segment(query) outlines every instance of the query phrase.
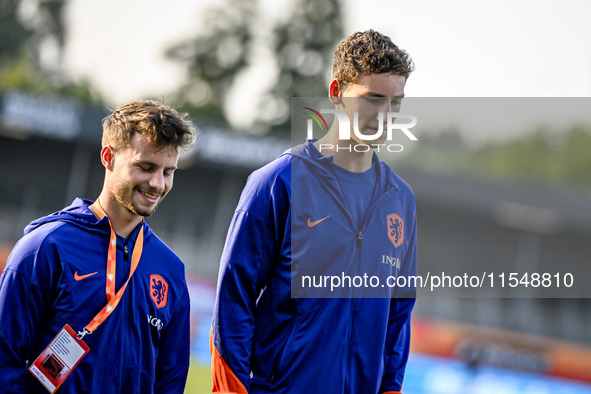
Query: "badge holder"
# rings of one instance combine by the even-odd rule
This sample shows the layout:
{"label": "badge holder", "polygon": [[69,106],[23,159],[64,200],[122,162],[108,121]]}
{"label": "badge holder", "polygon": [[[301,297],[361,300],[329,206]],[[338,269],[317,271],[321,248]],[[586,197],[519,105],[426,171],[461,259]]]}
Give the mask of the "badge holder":
{"label": "badge holder", "polygon": [[46,388],[49,392],[53,393],[57,390],[80,361],[88,352],[89,348],[82,339],[78,337],[72,328],[66,324],[62,330],[60,330],[56,336],[35,361],[29,369],[33,374]]}

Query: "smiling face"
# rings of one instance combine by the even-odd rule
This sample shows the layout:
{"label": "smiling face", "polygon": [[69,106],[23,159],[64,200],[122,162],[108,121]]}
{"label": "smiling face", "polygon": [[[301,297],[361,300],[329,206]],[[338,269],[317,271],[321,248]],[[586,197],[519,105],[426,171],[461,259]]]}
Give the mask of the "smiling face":
{"label": "smiling face", "polygon": [[118,205],[118,213],[122,215],[141,216],[149,216],[154,213],[158,205],[172,188],[174,172],[177,167],[179,152],[177,147],[168,145],[161,147],[150,143],[145,135],[135,133],[132,138],[128,147],[115,152],[109,145],[103,148],[103,160],[110,172],[106,185],[109,193],[109,199]]}
{"label": "smiling face", "polygon": [[[361,76],[357,82],[342,85],[340,93],[340,100],[341,108],[351,120],[351,137],[357,144],[383,144],[387,136],[386,130],[387,112],[399,112],[401,103],[404,96],[404,89],[406,82],[406,76],[390,73],[382,73],[380,74],[369,74]],[[377,133],[380,127],[379,113],[383,113],[381,128],[382,132],[381,137],[376,140],[364,140],[356,136],[353,130],[355,112],[359,114],[357,123],[359,134],[372,136]]]}

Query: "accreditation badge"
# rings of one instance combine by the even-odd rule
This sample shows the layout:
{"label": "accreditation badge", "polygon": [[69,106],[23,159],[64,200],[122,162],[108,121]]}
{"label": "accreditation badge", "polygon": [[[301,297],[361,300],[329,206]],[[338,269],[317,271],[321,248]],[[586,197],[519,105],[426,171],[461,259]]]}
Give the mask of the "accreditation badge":
{"label": "accreditation badge", "polygon": [[57,390],[80,361],[88,352],[89,348],[67,323],[58,333],[55,337],[34,362],[29,369],[32,374],[42,383],[49,392],[53,393]]}

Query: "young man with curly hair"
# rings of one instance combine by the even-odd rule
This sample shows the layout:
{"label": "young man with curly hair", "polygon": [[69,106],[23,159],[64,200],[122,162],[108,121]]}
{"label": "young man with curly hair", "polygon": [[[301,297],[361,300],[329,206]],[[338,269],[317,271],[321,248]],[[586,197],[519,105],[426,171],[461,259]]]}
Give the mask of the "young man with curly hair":
{"label": "young man with curly hair", "polygon": [[[340,43],[335,54],[329,97],[336,109],[346,113],[351,120],[357,115],[357,134],[351,128],[348,139],[342,139],[337,120],[320,140],[311,140],[288,151],[251,175],[241,197],[229,230],[221,262],[211,339],[213,391],[220,393],[335,393],[368,394],[401,392],[410,341],[410,317],[414,302],[414,289],[404,294],[386,286],[358,286],[350,281],[369,275],[385,281],[387,277],[413,275],[416,271],[416,220],[414,195],[409,186],[371,150],[359,146],[382,143],[380,138],[373,138],[382,127],[378,113],[398,112],[407,78],[414,68],[410,57],[387,37],[372,30],[351,35]],[[349,278],[349,285],[336,290],[305,288],[300,281],[304,274],[316,273],[321,278]]]}
{"label": "young man with curly hair", "polygon": [[[189,366],[189,298],[183,263],[151,230],[143,218],[150,216],[171,189],[180,151],[193,145],[195,132],[187,117],[158,102],[138,100],[118,107],[103,120],[103,137],[100,158],[105,170],[103,188],[96,202],[78,198],[63,210],[31,222],[10,255],[0,281],[0,373],[3,393],[45,393],[59,387],[60,393],[183,393]],[[75,368],[67,356],[82,352],[84,342],[90,349]],[[67,378],[57,386],[62,376]],[[35,361],[43,353],[41,361]]]}

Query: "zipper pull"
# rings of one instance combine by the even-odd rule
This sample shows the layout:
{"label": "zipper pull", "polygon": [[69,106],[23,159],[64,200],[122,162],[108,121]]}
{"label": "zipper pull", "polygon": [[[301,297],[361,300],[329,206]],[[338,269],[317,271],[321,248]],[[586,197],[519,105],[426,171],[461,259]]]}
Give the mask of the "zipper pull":
{"label": "zipper pull", "polygon": [[124,256],[125,260],[128,260],[128,250],[127,245],[124,245]]}
{"label": "zipper pull", "polygon": [[360,229],[357,235],[357,247],[360,247],[361,245],[362,237],[362,233]]}

